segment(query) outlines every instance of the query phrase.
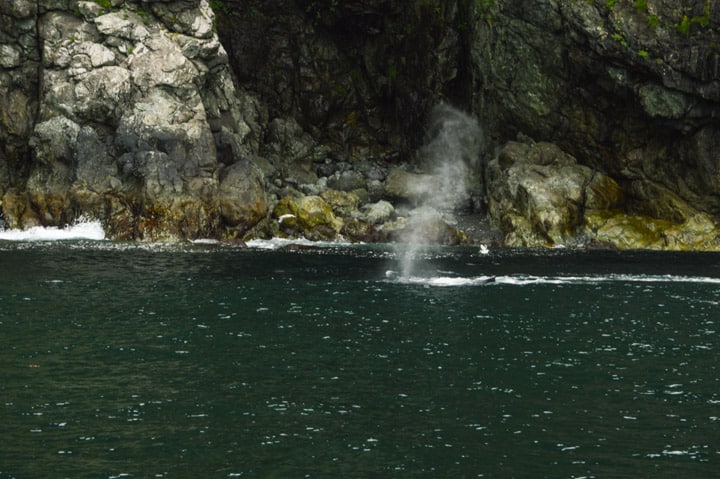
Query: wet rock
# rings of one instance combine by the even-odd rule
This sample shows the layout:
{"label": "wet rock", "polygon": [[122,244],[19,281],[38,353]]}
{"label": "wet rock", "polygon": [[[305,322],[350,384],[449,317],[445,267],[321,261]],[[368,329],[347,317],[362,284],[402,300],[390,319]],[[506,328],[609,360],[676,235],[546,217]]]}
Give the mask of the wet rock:
{"label": "wet rock", "polygon": [[382,200],[369,205],[368,204],[364,213],[364,217],[368,223],[376,225],[388,222],[393,217],[395,210],[392,204],[386,201]]}
{"label": "wet rock", "polygon": [[242,235],[250,228],[262,220],[267,213],[268,207],[261,174],[250,162],[238,162],[222,170],[218,194],[219,210],[224,223],[234,229],[238,235]]}
{"label": "wet rock", "polygon": [[700,214],[694,216],[682,223],[678,223],[640,215],[629,215],[619,212],[608,212],[597,211],[587,213],[585,227],[586,234],[597,242],[609,244],[620,249],[694,250],[709,251],[720,251],[720,231],[714,221],[708,215]]}
{"label": "wet rock", "polygon": [[355,193],[335,190],[331,189],[328,189],[320,193],[320,197],[326,201],[331,207],[334,214],[342,218],[348,218],[357,213],[357,209],[359,204],[359,198]]}
{"label": "wet rock", "polygon": [[[653,192],[643,191],[643,196],[657,198],[653,208],[645,209],[652,214],[628,213],[622,210],[627,207],[627,194],[637,194],[636,188],[652,185],[646,181],[640,181],[626,193],[617,182],[608,176],[575,163],[574,159],[552,144],[542,144],[510,142],[490,165],[489,185],[491,189],[490,216],[501,228],[505,235],[504,242],[512,246],[551,246],[555,245],[600,244],[621,249],[659,249],[680,250],[689,249],[716,250],[718,246],[718,229],[712,218],[705,214],[699,214],[665,188],[655,184]],[[667,218],[672,212],[676,215],[672,220]]]}
{"label": "wet rock", "polygon": [[[0,194],[10,198],[1,211],[10,227],[61,221],[79,212],[93,211],[124,237],[161,237],[161,227],[179,234],[192,230],[236,234],[257,218],[255,178],[247,184],[248,218],[241,218],[242,182],[222,183],[237,161],[261,165],[266,182],[277,197],[293,191],[317,197],[327,188],[356,193],[363,202],[384,199],[413,206],[428,203],[447,210],[488,210],[494,224],[502,227],[509,244],[552,244],[584,241],[586,217],[615,213],[667,222],[668,231],[694,231],[701,217],[720,218],[720,126],[720,99],[717,7],[706,11],[703,2],[682,6],[668,0],[652,2],[514,1],[473,2],[450,0],[434,2],[379,0],[352,2],[222,0],[214,13],[206,0],[110,0],[111,11],[94,1],[11,0],[0,3],[0,158]],[[466,167],[458,179],[435,168],[437,158],[458,155]],[[652,245],[710,244],[679,233]],[[458,184],[463,194],[436,194]],[[617,222],[633,231],[641,227],[618,217]],[[437,126],[457,121],[448,135]],[[180,216],[182,204],[197,213]],[[501,146],[497,162],[487,166]],[[186,226],[172,227],[173,218]],[[398,167],[405,161],[415,169]]]}
{"label": "wet rock", "polygon": [[280,200],[273,210],[272,215],[279,223],[280,231],[291,237],[304,237],[311,240],[335,240],[343,225],[342,220],[337,218],[333,213],[331,206],[319,196],[308,196],[298,197],[286,196]]}
{"label": "wet rock", "polygon": [[383,233],[393,241],[421,245],[439,245],[454,246],[468,242],[468,238],[466,234],[447,222],[440,213],[430,207],[423,207],[412,211],[409,217],[397,221],[384,224],[382,228]]}
{"label": "wet rock", "polygon": [[547,143],[525,143],[511,142],[498,154],[498,159],[490,163],[488,176],[489,202],[489,215],[501,228],[505,235],[505,242],[512,246],[536,246],[574,243],[586,211],[594,208],[613,209],[621,206],[623,199],[622,190],[613,179],[586,166],[578,165],[574,159],[554,145]]}

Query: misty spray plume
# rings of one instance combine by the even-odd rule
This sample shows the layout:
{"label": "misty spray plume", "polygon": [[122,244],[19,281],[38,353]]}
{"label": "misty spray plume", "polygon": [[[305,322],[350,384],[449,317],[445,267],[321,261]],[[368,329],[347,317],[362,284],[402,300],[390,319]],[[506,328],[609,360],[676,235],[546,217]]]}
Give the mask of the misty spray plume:
{"label": "misty spray plume", "polygon": [[415,259],[432,234],[428,229],[443,222],[442,214],[469,208],[471,202],[470,181],[476,170],[483,145],[483,135],[479,124],[473,117],[447,104],[441,104],[433,108],[430,116],[424,145],[418,152],[421,168],[430,174],[430,179],[426,185],[417,185],[423,189],[423,201],[419,208],[415,210],[404,232],[404,250],[401,262],[401,275],[407,279],[412,273]]}

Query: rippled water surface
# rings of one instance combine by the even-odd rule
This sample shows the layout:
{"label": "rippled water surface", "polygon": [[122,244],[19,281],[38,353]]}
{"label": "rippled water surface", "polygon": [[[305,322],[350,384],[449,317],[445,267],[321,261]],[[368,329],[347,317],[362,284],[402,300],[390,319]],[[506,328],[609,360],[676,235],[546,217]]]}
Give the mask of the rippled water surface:
{"label": "rippled water surface", "polygon": [[318,249],[234,249],[215,245],[145,246],[73,241],[48,243],[0,242],[0,478],[232,477],[291,478],[397,477],[700,478],[717,477],[720,464],[720,305],[720,256],[704,254],[522,252],[436,249],[420,255],[410,278],[399,277],[399,255],[384,246],[328,246]]}

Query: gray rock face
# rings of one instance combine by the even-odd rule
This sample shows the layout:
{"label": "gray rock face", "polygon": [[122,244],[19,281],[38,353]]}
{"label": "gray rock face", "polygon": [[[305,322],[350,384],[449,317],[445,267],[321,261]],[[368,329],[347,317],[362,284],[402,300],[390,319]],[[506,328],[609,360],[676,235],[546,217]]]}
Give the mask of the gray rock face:
{"label": "gray rock face", "polygon": [[475,24],[470,43],[474,83],[488,93],[474,98],[474,107],[484,127],[504,139],[513,139],[519,132],[542,141],[552,141],[586,165],[608,174],[622,184],[627,193],[623,207],[630,212],[675,221],[687,216],[673,208],[656,208],[657,203],[669,205],[665,192],[717,218],[720,213],[718,189],[707,182],[709,171],[716,171],[719,158],[704,141],[719,134],[717,119],[720,108],[720,56],[713,46],[718,40],[716,6],[705,11],[706,2],[649,1],[645,4],[634,2],[588,2],[555,0],[495,1],[480,13],[488,19],[492,17],[491,29],[485,21]]}
{"label": "gray rock face", "polygon": [[577,164],[576,160],[553,144],[510,142],[502,149],[497,159],[491,162],[488,170],[489,208],[490,217],[500,226],[505,236],[505,243],[511,246],[548,246],[573,244],[583,223],[586,211],[594,209],[613,210],[622,206],[623,196],[620,187],[610,178],[586,166]]}
{"label": "gray rock face", "polygon": [[510,142],[500,152],[497,159],[491,162],[488,169],[488,186],[490,191],[489,216],[503,231],[505,245],[522,247],[592,245],[612,246],[623,249],[717,250],[720,245],[718,226],[707,214],[699,213],[667,191],[663,196],[672,202],[669,208],[681,215],[674,221],[646,215],[630,214],[624,211],[625,194],[619,184],[607,175],[577,163],[574,158],[550,143]]}
{"label": "gray rock face", "polygon": [[[21,175],[3,180],[0,190],[9,206],[2,209],[8,225],[61,224],[71,220],[75,206],[102,219],[117,238],[166,239],[215,235],[240,235],[265,215],[262,183],[255,180],[238,181],[233,163],[244,160],[242,145],[249,130],[243,119],[241,95],[234,86],[226,54],[212,28],[214,15],[206,0],[163,2],[113,1],[113,11],[106,11],[96,2],[84,1],[54,6],[48,1],[25,3],[17,0],[3,12],[34,26],[10,42],[1,41],[3,60],[0,81],[9,88],[11,101],[3,105],[3,140],[10,145],[17,139],[13,158],[7,150],[0,162]],[[42,78],[42,90],[36,85],[22,88],[19,77],[13,80],[13,73],[23,65],[34,65],[34,74],[27,78]],[[247,209],[228,207],[248,200]],[[218,160],[218,144],[224,154],[222,165]],[[228,166],[221,182],[220,168]],[[224,214],[218,214],[218,202],[222,203]],[[14,167],[13,162],[23,162],[23,168]]]}

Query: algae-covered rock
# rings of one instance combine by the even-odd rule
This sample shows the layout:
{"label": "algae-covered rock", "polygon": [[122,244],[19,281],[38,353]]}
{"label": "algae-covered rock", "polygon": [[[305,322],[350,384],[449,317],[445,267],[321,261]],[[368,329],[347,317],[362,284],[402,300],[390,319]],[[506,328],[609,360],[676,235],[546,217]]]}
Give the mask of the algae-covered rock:
{"label": "algae-covered rock", "polygon": [[679,250],[688,249],[715,250],[718,246],[718,232],[716,224],[709,215],[698,214],[678,197],[660,186],[645,181],[630,185],[630,194],[637,194],[637,187],[654,187],[652,193],[645,191],[645,196],[658,198],[657,205],[645,209],[654,214],[629,213],[623,210],[626,206],[626,193],[617,181],[603,173],[576,163],[574,158],[550,143],[541,144],[509,142],[489,166],[490,216],[503,231],[505,245],[526,247],[583,244],[587,243],[607,245],[622,249],[648,249]]}
{"label": "algae-covered rock", "polygon": [[696,214],[683,223],[675,223],[670,221],[639,215],[629,215],[621,212],[601,211],[594,211],[586,214],[584,227],[587,236],[599,243],[610,244],[620,249],[688,250],[715,251],[720,250],[720,231],[717,225],[707,214]]}
{"label": "algae-covered rock", "polygon": [[350,217],[353,213],[357,213],[357,208],[359,204],[359,197],[354,193],[329,189],[322,192],[319,196],[323,199],[330,205],[334,214],[342,218]]}
{"label": "algae-covered rock", "polygon": [[290,236],[303,236],[308,239],[315,240],[335,240],[344,223],[334,215],[331,206],[319,196],[308,196],[298,197],[286,196],[280,200],[273,210],[272,216],[280,222],[280,231]]}
{"label": "algae-covered rock", "polygon": [[665,232],[665,249],[676,250],[715,251],[720,251],[720,230],[716,222],[707,214],[699,213],[689,218],[683,223],[674,227]]}
{"label": "algae-covered rock", "polygon": [[639,215],[628,215],[620,212],[602,211],[593,211],[585,214],[585,233],[596,242],[610,244],[620,249],[662,249],[665,245],[664,232],[675,226],[672,222]]}
{"label": "algae-covered rock", "polygon": [[222,170],[218,195],[219,211],[224,223],[241,235],[265,217],[268,209],[267,201],[260,172],[249,162],[240,161]]}
{"label": "algae-covered rock", "polygon": [[586,210],[617,208],[623,200],[623,192],[617,183],[605,175],[586,166],[577,164],[575,159],[555,145],[547,143],[510,142],[500,152],[497,159],[490,163],[488,179],[490,217],[504,232],[506,245],[515,246],[528,246],[563,245],[575,242]]}

